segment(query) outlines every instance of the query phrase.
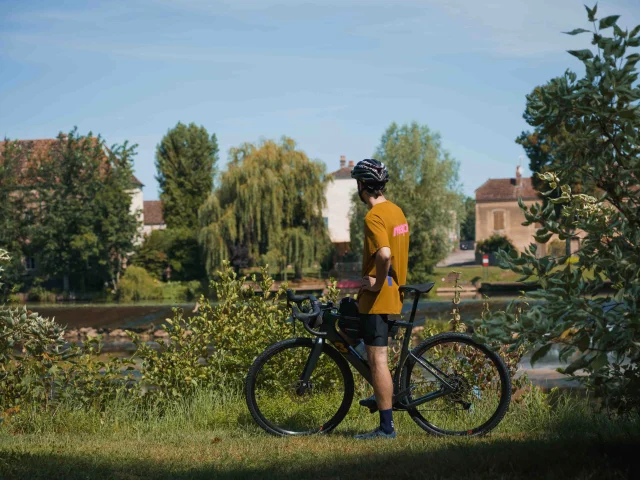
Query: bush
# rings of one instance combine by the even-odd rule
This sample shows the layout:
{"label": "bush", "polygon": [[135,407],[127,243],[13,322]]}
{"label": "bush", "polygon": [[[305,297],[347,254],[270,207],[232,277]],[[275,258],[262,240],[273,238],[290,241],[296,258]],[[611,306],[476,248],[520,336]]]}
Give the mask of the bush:
{"label": "bush", "polygon": [[515,250],[514,246],[508,237],[496,234],[484,240],[482,240],[476,243],[476,253],[481,254],[487,254],[496,253],[499,251],[508,251]]}
{"label": "bush", "polygon": [[[640,46],[640,25],[628,33],[616,24],[618,15],[601,18],[598,29],[595,8],[588,9],[588,23],[593,25],[592,48],[568,52],[584,63],[585,74],[582,78],[570,71],[540,87],[527,98],[526,121],[549,139],[561,139],[553,149],[553,162],[537,174],[546,202],[529,206],[519,203],[526,220],[522,225],[536,225],[535,242],[546,245],[553,237],[562,240],[581,238],[575,264],[566,256],[540,256],[534,242],[520,255],[503,255],[504,263],[525,280],[537,277],[541,288],[528,296],[538,300],[518,320],[515,314],[507,312],[492,319],[487,335],[513,344],[514,349],[528,342],[533,347],[532,364],[555,345],[560,347],[560,360],[570,362],[562,371],[580,381],[600,397],[602,406],[613,413],[640,412],[640,216],[638,184],[640,177],[640,116],[638,112],[638,52],[629,54],[631,49]],[[614,294],[603,293],[605,280],[610,280]]]}
{"label": "bush", "polygon": [[117,298],[122,301],[133,301],[159,299],[163,299],[163,292],[158,280],[154,279],[144,268],[133,266],[129,266],[118,285]]}
{"label": "bush", "polygon": [[[247,284],[248,277],[238,277],[227,261],[211,287],[220,301],[213,305],[203,296],[199,301],[199,314],[188,319],[184,318],[180,309],[176,309],[174,318],[167,321],[164,327],[170,338],[166,341],[159,341],[160,348],[156,351],[134,334],[130,334],[138,349],[136,355],[142,359],[142,381],[149,390],[148,395],[157,403],[165,403],[172,398],[188,396],[203,388],[226,388],[239,389],[252,361],[270,344],[288,337],[291,327],[286,321],[289,314],[283,301],[284,290],[270,292],[273,282],[266,269],[262,269],[262,279],[259,284],[264,294],[256,295],[252,287]],[[256,282],[256,276],[252,275],[251,281]]]}
{"label": "bush", "polygon": [[[51,319],[42,317],[21,307],[7,307],[3,305],[0,309],[0,408],[18,410],[22,404],[38,408],[48,409],[63,400],[69,404],[86,406],[101,407],[106,400],[113,399],[120,392],[129,388],[131,379],[120,372],[130,363],[125,360],[113,359],[106,363],[99,361],[100,346],[98,338],[91,338],[81,347],[74,345],[68,346],[64,339],[64,328]],[[8,259],[6,253],[0,249],[0,275],[2,271],[2,263]]]}
{"label": "bush", "polygon": [[54,303],[56,300],[56,293],[48,291],[42,286],[38,285],[31,288],[27,293],[27,301],[34,302],[43,302]]}

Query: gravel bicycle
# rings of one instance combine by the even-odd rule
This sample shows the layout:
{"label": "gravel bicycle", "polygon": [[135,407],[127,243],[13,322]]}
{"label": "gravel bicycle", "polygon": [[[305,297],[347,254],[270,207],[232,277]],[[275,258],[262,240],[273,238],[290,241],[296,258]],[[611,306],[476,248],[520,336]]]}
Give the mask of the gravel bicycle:
{"label": "gravel bicycle", "polygon": [[[333,303],[321,303],[312,295],[298,296],[288,289],[287,300],[292,312],[291,321],[299,321],[314,338],[301,337],[284,340],[269,346],[252,364],[245,382],[245,395],[248,408],[256,423],[270,434],[282,436],[327,433],[336,428],[349,412],[354,395],[354,379],[350,366],[371,385],[371,372],[368,364],[353,347],[358,340],[350,337],[340,325],[354,324],[360,319],[340,314]],[[409,321],[393,321],[391,326],[405,329],[400,355],[393,374],[393,410],[406,411],[422,429],[435,436],[472,436],[485,434],[497,426],[507,412],[511,395],[511,383],[508,371],[502,359],[487,346],[476,342],[467,334],[451,332],[441,333],[426,339],[414,348],[410,347],[419,297],[433,288],[433,283],[400,286],[401,293],[413,293],[414,297]]]}

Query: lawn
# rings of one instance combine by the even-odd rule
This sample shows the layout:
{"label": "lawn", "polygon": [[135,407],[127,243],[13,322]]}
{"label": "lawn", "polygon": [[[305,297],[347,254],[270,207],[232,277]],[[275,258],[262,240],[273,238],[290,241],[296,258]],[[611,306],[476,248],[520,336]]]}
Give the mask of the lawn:
{"label": "lawn", "polygon": [[102,414],[59,409],[54,415],[24,412],[6,421],[0,429],[0,478],[13,479],[59,478],[80,479],[107,478],[130,479],[155,478],[239,478],[274,478],[299,480],[309,478],[427,478],[484,479],[531,478],[566,479],[638,478],[639,471],[635,459],[640,441],[640,422],[637,417],[617,421],[593,412],[587,400],[563,394],[548,396],[534,390],[519,403],[514,403],[506,418],[494,433],[484,438],[458,439],[431,437],[414,425],[406,414],[396,413],[398,439],[394,441],[357,442],[351,438],[352,434],[376,427],[377,415],[370,415],[354,403],[349,415],[333,434],[298,438],[275,438],[262,433],[253,423],[240,396],[234,395],[221,399],[214,394],[204,394],[193,401],[178,404],[163,417],[124,406],[110,408]]}

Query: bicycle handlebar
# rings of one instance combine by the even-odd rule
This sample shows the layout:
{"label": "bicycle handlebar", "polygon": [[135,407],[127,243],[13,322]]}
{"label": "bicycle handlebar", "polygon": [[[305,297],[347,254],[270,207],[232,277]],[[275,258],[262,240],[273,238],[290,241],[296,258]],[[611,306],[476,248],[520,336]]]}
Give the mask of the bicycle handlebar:
{"label": "bicycle handlebar", "polygon": [[[296,303],[297,305],[291,305],[293,318],[301,321],[305,329],[314,336],[323,337],[328,334],[325,332],[317,331],[311,328],[309,325],[311,321],[317,319],[321,312],[320,303],[315,296],[311,295],[300,296],[294,295],[291,290],[287,290],[287,300]],[[312,309],[311,313],[303,313],[299,310],[299,304],[308,299],[311,303]]]}

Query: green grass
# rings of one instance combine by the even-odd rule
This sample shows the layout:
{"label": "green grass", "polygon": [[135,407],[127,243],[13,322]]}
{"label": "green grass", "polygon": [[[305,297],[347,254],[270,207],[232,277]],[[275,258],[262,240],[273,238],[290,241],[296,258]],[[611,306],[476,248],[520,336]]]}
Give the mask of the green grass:
{"label": "green grass", "polygon": [[261,432],[250,417],[240,395],[203,394],[189,402],[179,402],[164,415],[139,409],[125,402],[112,406],[102,413],[88,413],[61,408],[52,413],[23,412],[6,420],[0,429],[0,478],[118,478],[127,479],[150,478],[276,478],[300,480],[306,478],[492,478],[631,478],[638,473],[635,456],[640,442],[640,422],[637,418],[614,420],[593,412],[588,400],[558,394],[552,402],[538,391],[532,391],[522,402],[513,404],[506,418],[489,437],[468,439],[434,438],[419,429],[405,413],[396,413],[397,441],[356,442],[352,434],[375,428],[378,415],[370,415],[354,403],[348,416],[334,434],[297,438],[275,438]]}
{"label": "green grass", "polygon": [[517,281],[520,275],[511,271],[502,269],[498,267],[494,266],[487,267],[488,270],[487,277],[484,276],[484,268],[480,265],[475,265],[471,266],[447,267],[436,268],[431,280],[435,282],[435,288],[446,287],[450,288],[454,286],[454,281],[447,281],[447,276],[453,272],[460,272],[460,283],[465,283],[470,284],[472,280],[478,278],[482,282],[510,282]]}

